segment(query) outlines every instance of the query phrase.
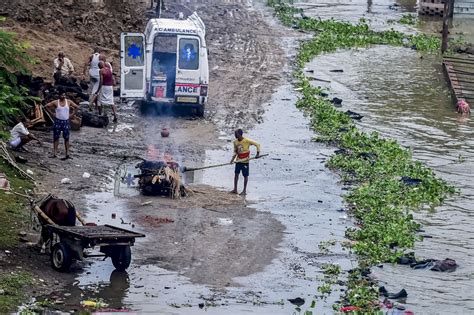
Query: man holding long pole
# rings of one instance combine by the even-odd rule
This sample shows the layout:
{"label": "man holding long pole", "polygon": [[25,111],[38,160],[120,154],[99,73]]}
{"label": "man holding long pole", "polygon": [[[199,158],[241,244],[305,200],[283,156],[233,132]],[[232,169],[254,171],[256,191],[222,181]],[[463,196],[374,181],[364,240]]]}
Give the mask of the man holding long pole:
{"label": "man holding long pole", "polygon": [[260,158],[260,144],[254,141],[247,138],[243,137],[243,133],[242,129],[236,129],[235,134],[236,139],[234,142],[234,154],[230,162],[231,164],[235,162],[235,166],[234,189],[230,192],[237,194],[237,189],[240,172],[242,172],[244,179],[244,188],[241,193],[242,197],[246,195],[249,173],[249,169],[250,147],[252,145],[256,147],[257,151],[255,158]]}

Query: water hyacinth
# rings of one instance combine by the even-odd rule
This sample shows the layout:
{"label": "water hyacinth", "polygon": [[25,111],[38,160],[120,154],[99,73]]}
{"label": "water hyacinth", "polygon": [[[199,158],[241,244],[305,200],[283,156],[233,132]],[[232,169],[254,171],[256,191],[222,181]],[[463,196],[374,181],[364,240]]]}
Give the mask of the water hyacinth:
{"label": "water hyacinth", "polygon": [[[380,31],[371,30],[364,18],[355,24],[333,20],[323,20],[304,16],[302,11],[281,0],[268,0],[268,5],[275,9],[275,14],[284,25],[315,34],[312,39],[301,43],[295,62],[294,76],[301,91],[301,97],[295,105],[310,116],[312,129],[317,133],[316,140],[334,144],[341,148],[340,153],[332,156],[327,163],[328,167],[340,173],[343,181],[352,185],[349,193],[344,197],[358,226],[346,231],[347,237],[351,239],[353,244],[352,248],[358,256],[360,268],[366,268],[382,262],[395,262],[421,238],[416,234],[420,226],[413,218],[411,211],[417,210],[426,205],[436,206],[442,203],[444,199],[455,192],[454,188],[435,175],[433,171],[420,162],[413,160],[410,150],[402,147],[394,140],[381,137],[377,132],[367,133],[359,131],[350,116],[336,109],[319,87],[313,87],[305,76],[303,71],[305,64],[322,53],[332,52],[342,48],[367,47],[371,45],[382,45],[404,46],[428,53],[437,53],[440,49],[440,41],[438,37],[421,34],[406,34],[394,30]],[[357,272],[349,275],[348,288],[344,300],[346,304],[357,307],[362,311],[374,312],[379,306],[376,284]],[[335,310],[340,310],[340,305],[334,305]]]}

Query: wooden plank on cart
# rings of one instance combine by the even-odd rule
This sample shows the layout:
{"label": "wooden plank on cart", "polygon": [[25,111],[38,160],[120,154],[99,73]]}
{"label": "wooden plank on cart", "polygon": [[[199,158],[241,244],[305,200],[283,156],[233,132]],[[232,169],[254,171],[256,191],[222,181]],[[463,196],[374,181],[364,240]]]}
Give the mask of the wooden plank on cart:
{"label": "wooden plank on cart", "polygon": [[53,231],[58,234],[85,240],[105,240],[109,239],[113,240],[124,239],[131,239],[139,237],[144,237],[145,235],[131,231],[123,229],[108,225],[101,225],[97,226],[49,226]]}

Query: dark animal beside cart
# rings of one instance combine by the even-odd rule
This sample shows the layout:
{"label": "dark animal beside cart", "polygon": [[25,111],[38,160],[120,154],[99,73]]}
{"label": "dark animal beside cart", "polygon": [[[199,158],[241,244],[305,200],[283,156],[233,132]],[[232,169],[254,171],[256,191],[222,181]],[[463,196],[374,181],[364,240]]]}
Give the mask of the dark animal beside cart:
{"label": "dark animal beside cart", "polygon": [[[76,211],[75,207],[72,202],[64,199],[57,198],[53,195],[49,195],[41,201],[39,207],[53,222],[61,226],[76,226]],[[47,243],[50,239],[50,235],[46,229],[42,228],[41,234],[40,245],[42,246]],[[42,226],[49,224],[43,217],[39,217]]]}
{"label": "dark animal beside cart", "polygon": [[[76,211],[75,207],[73,203],[65,199],[56,198],[54,195],[50,195],[41,201],[40,208],[53,222],[59,225],[64,226],[76,226]],[[43,224],[48,224],[42,217],[41,219]]]}

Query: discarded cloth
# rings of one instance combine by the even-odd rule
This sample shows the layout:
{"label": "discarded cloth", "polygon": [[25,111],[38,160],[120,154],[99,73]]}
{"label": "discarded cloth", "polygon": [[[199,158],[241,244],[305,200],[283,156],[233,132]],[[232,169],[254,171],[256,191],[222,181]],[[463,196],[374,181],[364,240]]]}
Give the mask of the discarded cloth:
{"label": "discarded cloth", "polygon": [[0,173],[0,189],[7,191],[11,190],[10,189],[10,183],[7,178],[5,174],[4,173]]}

